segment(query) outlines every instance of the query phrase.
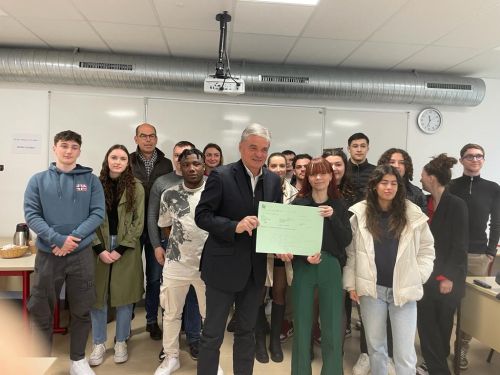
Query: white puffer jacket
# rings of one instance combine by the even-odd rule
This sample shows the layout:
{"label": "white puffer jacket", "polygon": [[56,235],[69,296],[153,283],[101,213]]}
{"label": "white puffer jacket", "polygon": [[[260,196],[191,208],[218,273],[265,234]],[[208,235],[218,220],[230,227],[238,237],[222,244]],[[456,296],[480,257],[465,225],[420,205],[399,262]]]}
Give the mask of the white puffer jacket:
{"label": "white puffer jacket", "polygon": [[[433,269],[433,263],[435,258],[434,239],[427,223],[427,217],[418,206],[407,200],[406,204],[408,223],[400,237],[393,279],[393,290],[395,306],[403,306],[406,302],[420,300],[423,295],[423,285],[429,277]],[[346,250],[348,258],[343,275],[344,288],[349,291],[355,290],[359,296],[370,296],[377,299],[376,289],[377,277],[373,237],[366,227],[366,201],[361,201],[348,209],[354,214],[350,220],[353,233],[353,240]]]}

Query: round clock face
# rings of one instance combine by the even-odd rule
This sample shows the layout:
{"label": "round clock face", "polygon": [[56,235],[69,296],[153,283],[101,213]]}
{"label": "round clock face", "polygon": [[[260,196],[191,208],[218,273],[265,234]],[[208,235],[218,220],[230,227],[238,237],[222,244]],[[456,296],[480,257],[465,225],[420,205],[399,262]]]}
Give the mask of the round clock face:
{"label": "round clock face", "polygon": [[440,112],[436,109],[432,108],[428,108],[421,111],[419,115],[417,120],[419,128],[424,132],[428,134],[434,133],[439,130],[442,124],[442,116]]}

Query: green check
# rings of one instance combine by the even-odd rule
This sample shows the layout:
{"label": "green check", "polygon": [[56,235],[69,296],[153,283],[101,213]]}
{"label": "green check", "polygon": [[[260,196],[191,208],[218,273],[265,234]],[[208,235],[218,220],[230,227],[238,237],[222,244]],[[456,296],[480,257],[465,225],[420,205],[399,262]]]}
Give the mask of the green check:
{"label": "green check", "polygon": [[323,229],[323,219],[320,215],[317,207],[312,207],[264,202],[260,202],[258,214],[259,225],[257,229],[256,247],[256,251],[260,253],[278,253],[276,254],[288,253],[308,256],[320,252],[322,243]]}

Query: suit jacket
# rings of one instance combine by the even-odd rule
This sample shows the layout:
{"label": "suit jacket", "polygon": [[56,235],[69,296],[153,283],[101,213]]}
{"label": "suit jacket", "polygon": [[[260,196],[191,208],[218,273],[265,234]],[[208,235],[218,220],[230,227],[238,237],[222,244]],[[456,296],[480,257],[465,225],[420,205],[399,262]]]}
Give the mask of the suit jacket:
{"label": "suit jacket", "polygon": [[[245,232],[238,235],[235,231],[238,222],[246,216],[255,215],[254,200],[250,183],[249,177],[241,160],[237,162],[220,167],[210,173],[195,213],[195,222],[202,229],[207,231],[209,235],[204,247],[200,264],[201,277],[207,285],[222,290],[232,292],[241,291],[247,284],[249,277],[253,276],[257,286],[264,286],[266,271],[266,254],[256,254],[255,249],[255,242],[256,230],[251,237]],[[282,193],[280,180],[277,175],[263,168],[263,201],[282,203]]]}
{"label": "suit jacket", "polygon": [[[424,291],[430,297],[439,298],[443,298],[451,304],[457,304],[464,294],[467,263],[468,235],[468,212],[467,207],[464,201],[458,197],[452,194],[446,189],[443,194],[430,224],[430,228],[435,240],[435,259],[433,272],[424,287]],[[439,287],[440,281],[436,280],[436,277],[441,275],[454,282],[452,292],[446,295],[439,293]]]}

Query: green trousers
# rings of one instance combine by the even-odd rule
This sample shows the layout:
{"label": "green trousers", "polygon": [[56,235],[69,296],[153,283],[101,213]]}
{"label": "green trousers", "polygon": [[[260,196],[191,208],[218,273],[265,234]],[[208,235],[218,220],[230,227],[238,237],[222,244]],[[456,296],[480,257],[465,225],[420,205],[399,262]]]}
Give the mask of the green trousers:
{"label": "green trousers", "polygon": [[294,336],[292,356],[292,375],[308,375],[312,373],[310,355],[313,311],[314,291],[318,287],[319,301],[319,310],[321,325],[321,346],[323,363],[321,375],[343,375],[342,351],[344,330],[344,295],[340,265],[337,259],[324,251],[321,255],[321,262],[317,265],[312,265],[298,258],[294,263],[294,276],[292,286],[292,290],[294,309]]}

